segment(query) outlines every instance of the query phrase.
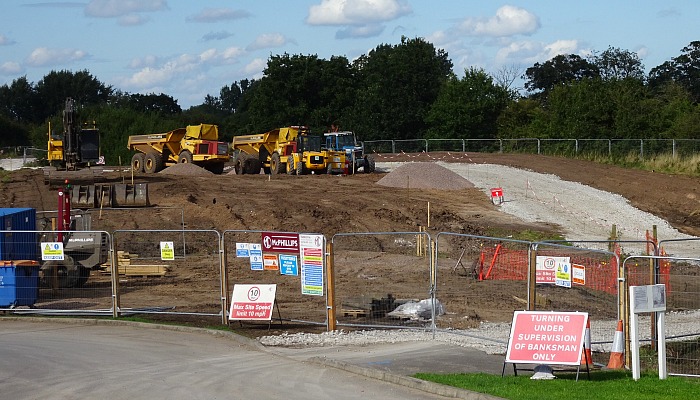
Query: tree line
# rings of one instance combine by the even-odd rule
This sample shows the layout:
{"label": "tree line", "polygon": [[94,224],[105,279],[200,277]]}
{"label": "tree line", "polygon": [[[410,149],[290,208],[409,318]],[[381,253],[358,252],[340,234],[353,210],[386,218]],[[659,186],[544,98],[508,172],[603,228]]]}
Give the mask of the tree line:
{"label": "tree line", "polygon": [[[398,44],[382,44],[352,62],[342,55],[323,60],[316,55],[271,55],[260,79],[243,79],[222,87],[217,95],[207,95],[201,104],[182,110],[174,98],[166,94],[140,94],[128,93],[104,84],[87,71],[52,71],[35,84],[22,77],[0,87],[0,146],[23,146],[46,147],[49,123],[53,131],[60,133],[63,107],[66,97],[73,97],[80,106],[80,119],[84,122],[95,122],[102,132],[102,147],[108,163],[128,162],[130,155],[126,147],[127,135],[163,132],[190,124],[211,123],[219,125],[224,140],[228,141],[235,135],[258,133],[282,126],[307,125],[318,134],[335,126],[354,131],[364,140],[441,139],[553,138],[604,139],[700,138],[700,41],[690,42],[678,55],[645,73],[645,68],[636,53],[614,47],[583,57],[574,54],[560,55],[521,71],[508,66],[492,75],[476,67],[467,68],[460,78],[453,73],[453,64],[447,53],[422,38],[402,38]],[[524,90],[513,85],[521,76],[524,82]]]}

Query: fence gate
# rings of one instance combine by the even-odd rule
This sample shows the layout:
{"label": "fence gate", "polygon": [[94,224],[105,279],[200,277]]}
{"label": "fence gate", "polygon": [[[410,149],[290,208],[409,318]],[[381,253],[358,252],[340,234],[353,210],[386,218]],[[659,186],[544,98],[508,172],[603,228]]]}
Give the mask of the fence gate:
{"label": "fence gate", "polygon": [[[678,375],[700,377],[700,312],[700,258],[688,258],[665,256],[631,256],[624,261],[623,268],[625,273],[626,293],[629,293],[629,286],[662,284],[666,286],[667,306],[665,320],[667,369],[668,375]],[[655,369],[657,364],[656,328],[651,314],[641,314],[639,318],[640,349],[642,369]],[[624,336],[629,343],[629,335]]]}
{"label": "fence gate", "polygon": [[221,287],[221,268],[220,233],[212,230],[116,230],[114,234],[115,257],[119,279],[117,287],[120,315],[128,315],[132,313],[149,314],[167,314],[218,317],[222,316]]}
{"label": "fence gate", "polygon": [[371,233],[340,233],[333,236],[331,256],[335,279],[335,315],[338,325],[415,328],[432,327],[432,285],[430,236],[424,232],[375,232]]}
{"label": "fence gate", "polygon": [[[281,319],[283,324],[296,323],[307,324],[326,325],[327,316],[326,291],[327,283],[323,275],[323,287],[320,293],[309,294],[303,291],[302,284],[302,258],[299,250],[264,248],[263,243],[263,237],[278,236],[301,237],[321,237],[320,252],[316,250],[318,261],[315,255],[313,262],[320,262],[325,255],[326,239],[321,235],[290,232],[272,232],[253,230],[228,230],[223,233],[223,244],[225,251],[226,288],[225,293],[227,307],[230,307],[230,298],[235,284],[276,284],[276,290],[275,309],[273,309],[273,321]],[[252,245],[257,245],[260,252],[258,256],[250,252]],[[236,252],[244,247],[246,251]],[[255,261],[253,257],[260,257]]]}

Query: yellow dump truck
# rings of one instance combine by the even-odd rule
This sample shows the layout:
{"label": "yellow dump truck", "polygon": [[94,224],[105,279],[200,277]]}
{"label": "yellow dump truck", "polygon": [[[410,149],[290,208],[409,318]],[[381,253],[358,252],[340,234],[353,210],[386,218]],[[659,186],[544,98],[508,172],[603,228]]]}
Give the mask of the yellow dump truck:
{"label": "yellow dump truck", "polygon": [[214,173],[219,174],[223,172],[225,163],[230,160],[228,143],[218,141],[218,126],[209,124],[200,124],[177,129],[164,133],[129,136],[127,146],[129,150],[136,151],[131,160],[131,168],[135,172],[155,173],[168,166],[178,163],[191,163],[202,167]]}
{"label": "yellow dump truck", "polygon": [[310,135],[308,128],[303,126],[289,126],[291,127],[278,128],[261,134],[234,136],[231,146],[235,155],[234,167],[237,174],[259,174],[261,169],[267,174],[280,174],[284,173],[302,175],[309,173],[342,173],[345,169],[345,152],[322,149],[323,137]]}

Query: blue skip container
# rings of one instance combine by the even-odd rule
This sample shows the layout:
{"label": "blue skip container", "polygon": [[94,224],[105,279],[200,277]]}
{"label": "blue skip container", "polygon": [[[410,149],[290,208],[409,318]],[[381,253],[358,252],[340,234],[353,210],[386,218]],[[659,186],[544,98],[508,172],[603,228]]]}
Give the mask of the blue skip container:
{"label": "blue skip container", "polygon": [[37,300],[38,296],[39,270],[40,265],[37,261],[31,260],[20,260],[16,261],[0,261],[0,307],[33,306]]}

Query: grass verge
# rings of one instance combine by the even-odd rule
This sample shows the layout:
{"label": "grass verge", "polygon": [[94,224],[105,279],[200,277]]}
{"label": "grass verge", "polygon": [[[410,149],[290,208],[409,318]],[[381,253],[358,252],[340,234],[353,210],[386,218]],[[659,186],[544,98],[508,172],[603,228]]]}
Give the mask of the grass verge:
{"label": "grass verge", "polygon": [[549,380],[531,380],[529,375],[503,377],[484,373],[472,374],[440,374],[420,373],[413,376],[416,378],[509,399],[526,400],[557,400],[561,399],[574,400],[585,399],[608,400],[633,399],[637,400],[694,399],[700,398],[700,380],[672,376],[665,380],[659,380],[657,375],[643,374],[640,380],[634,382],[630,371],[592,371],[590,382],[583,373],[579,376],[579,380],[575,382],[575,373],[557,373],[557,379]]}

